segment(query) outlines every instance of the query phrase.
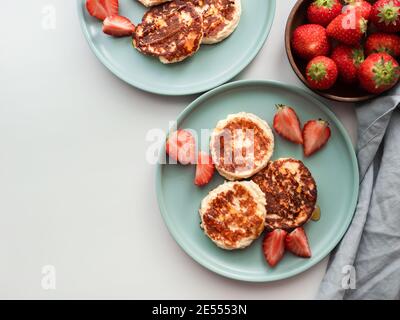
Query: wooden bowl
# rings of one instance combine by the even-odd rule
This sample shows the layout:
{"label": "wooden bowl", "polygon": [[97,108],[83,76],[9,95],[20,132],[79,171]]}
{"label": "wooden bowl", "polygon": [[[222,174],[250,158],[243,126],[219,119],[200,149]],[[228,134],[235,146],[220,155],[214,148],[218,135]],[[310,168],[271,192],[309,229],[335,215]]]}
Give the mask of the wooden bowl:
{"label": "wooden bowl", "polygon": [[298,0],[291,12],[288,18],[285,33],[285,40],[286,52],[290,63],[294,71],[300,80],[313,91],[323,97],[333,100],[343,102],[358,102],[367,100],[376,97],[377,95],[368,93],[357,85],[351,85],[345,84],[338,80],[334,86],[328,90],[320,91],[313,89],[309,87],[305,75],[305,71],[307,63],[308,62],[298,57],[292,52],[291,45],[291,40],[293,32],[298,26],[309,23],[307,20],[307,8],[313,0]]}

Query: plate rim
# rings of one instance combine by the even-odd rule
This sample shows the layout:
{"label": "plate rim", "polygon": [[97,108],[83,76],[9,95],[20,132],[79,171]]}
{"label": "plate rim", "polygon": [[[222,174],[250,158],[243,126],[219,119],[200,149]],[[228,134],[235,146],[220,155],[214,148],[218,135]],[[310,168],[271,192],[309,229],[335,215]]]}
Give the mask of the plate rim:
{"label": "plate rim", "polygon": [[183,250],[189,256],[203,267],[217,274],[231,279],[248,282],[266,283],[289,278],[304,272],[317,264],[331,253],[343,238],[349,227],[354,216],[358,200],[359,186],[359,172],[358,163],[354,147],[349,135],[341,122],[336,116],[317,95],[302,88],[282,82],[270,80],[240,80],[225,84],[210,91],[200,96],[187,106],[179,115],[177,119],[177,126],[197,107],[208,99],[225,91],[240,87],[251,86],[273,86],[290,90],[295,93],[309,98],[314,101],[316,105],[329,115],[344,138],[346,146],[349,150],[352,164],[354,185],[352,198],[349,208],[351,212],[347,217],[343,225],[330,245],[320,252],[312,261],[308,260],[301,266],[292,270],[275,275],[269,275],[265,277],[246,275],[244,276],[220,269],[212,263],[199,257],[195,252],[191,251],[190,246],[184,242],[176,229],[169,219],[162,195],[162,169],[164,165],[160,161],[165,153],[165,142],[160,151],[160,156],[157,164],[155,177],[156,187],[156,195],[160,213],[169,232],[175,241]]}
{"label": "plate rim", "polygon": [[276,0],[266,0],[270,2],[271,9],[268,14],[266,26],[260,38],[254,48],[239,65],[224,77],[220,77],[215,80],[207,82],[207,85],[200,87],[199,86],[189,89],[158,89],[151,86],[145,85],[138,81],[130,79],[114,68],[107,58],[103,56],[91,39],[88,31],[87,24],[84,23],[83,10],[85,0],[76,0],[77,5],[78,17],[81,28],[87,42],[92,51],[100,62],[113,74],[118,78],[128,84],[136,88],[146,92],[166,96],[184,96],[203,93],[207,91],[218,87],[226,83],[235,77],[245,69],[257,56],[263,47],[270,33],[276,14]]}

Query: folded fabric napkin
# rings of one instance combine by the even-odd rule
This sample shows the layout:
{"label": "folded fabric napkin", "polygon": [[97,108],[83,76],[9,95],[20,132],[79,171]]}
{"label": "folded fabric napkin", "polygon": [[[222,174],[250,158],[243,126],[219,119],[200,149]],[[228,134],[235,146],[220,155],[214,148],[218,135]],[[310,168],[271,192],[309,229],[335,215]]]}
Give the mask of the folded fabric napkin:
{"label": "folded fabric napkin", "polygon": [[359,133],[357,150],[360,178],[360,187],[359,200],[353,220],[346,234],[331,256],[326,274],[320,286],[317,299],[400,299],[400,111],[398,107],[400,103],[400,85],[386,95],[365,103],[358,105],[356,110],[359,123]]}

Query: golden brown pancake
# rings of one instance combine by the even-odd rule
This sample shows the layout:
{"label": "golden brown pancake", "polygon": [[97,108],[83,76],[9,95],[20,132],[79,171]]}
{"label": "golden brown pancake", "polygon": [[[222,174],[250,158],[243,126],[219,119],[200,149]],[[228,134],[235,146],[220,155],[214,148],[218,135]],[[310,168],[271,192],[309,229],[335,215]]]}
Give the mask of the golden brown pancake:
{"label": "golden brown pancake", "polygon": [[266,201],[266,228],[270,230],[275,229],[292,229],[303,225],[309,220],[315,208],[317,199],[317,187],[315,181],[307,167],[299,160],[285,158],[270,162],[266,168],[261,171],[252,179],[261,189],[265,193]]}
{"label": "golden brown pancake", "polygon": [[133,41],[134,47],[144,54],[158,57],[164,63],[172,63],[181,61],[193,55],[199,49],[203,36],[203,21],[201,13],[198,12],[196,8],[192,3],[181,0],[178,0],[153,7],[147,11],[143,17],[141,24],[137,25]]}
{"label": "golden brown pancake", "polygon": [[213,190],[203,200],[199,211],[202,222],[201,225],[206,235],[218,246],[224,249],[231,250],[244,248],[248,246],[257,238],[258,238],[264,229],[265,221],[265,196],[258,186],[254,182],[248,181],[241,182],[227,182]]}
{"label": "golden brown pancake", "polygon": [[210,143],[210,149],[212,158],[219,173],[229,180],[237,180],[249,178],[267,166],[274,149],[274,136],[267,122],[255,115],[250,113],[242,112],[230,115],[225,119],[218,122],[211,136]]}

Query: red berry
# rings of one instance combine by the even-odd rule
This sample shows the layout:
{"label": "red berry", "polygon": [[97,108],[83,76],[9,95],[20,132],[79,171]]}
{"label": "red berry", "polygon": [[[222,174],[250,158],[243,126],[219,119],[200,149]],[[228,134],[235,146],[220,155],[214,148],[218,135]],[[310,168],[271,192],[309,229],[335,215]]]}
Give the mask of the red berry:
{"label": "red berry", "polygon": [[285,230],[277,229],[273,231],[266,234],[263,241],[263,250],[264,256],[269,265],[272,267],[276,266],[278,262],[282,259],[285,249],[285,240],[287,233]]}
{"label": "red berry", "polygon": [[325,146],[329,139],[330,139],[331,133],[328,122],[320,119],[321,120],[311,120],[307,122],[304,126],[303,130],[304,150],[304,154],[307,158],[319,150],[324,146]]}
{"label": "red berry", "polygon": [[350,84],[354,83],[358,81],[358,69],[360,65],[364,60],[364,53],[362,47],[350,47],[345,45],[339,44],[333,51],[331,55],[332,60],[334,60],[337,66],[339,74],[340,79],[345,83]]}
{"label": "red berry", "polygon": [[186,130],[178,130],[171,133],[168,138],[166,144],[166,152],[170,158],[184,165],[191,164],[195,164],[196,150],[196,144],[195,139],[190,131]]}
{"label": "red berry", "polygon": [[331,59],[327,57],[323,56],[318,56],[311,60],[308,64],[306,68],[306,75],[307,81],[310,87],[314,89],[323,90],[331,88],[335,83],[337,79],[338,75],[338,70],[335,62]]}
{"label": "red berry", "polygon": [[353,12],[347,12],[337,17],[329,24],[327,28],[327,32],[328,36],[338,41],[348,45],[359,45],[367,29],[367,22],[361,15],[357,10]]}
{"label": "red berry", "polygon": [[309,22],[313,24],[317,24],[321,25],[325,27],[336,17],[341,14],[342,10],[342,4],[337,0],[314,0],[309,6],[307,11],[307,15]]}
{"label": "red berry", "polygon": [[199,152],[196,170],[196,172],[194,184],[198,186],[203,186],[209,183],[211,180],[214,174],[215,169],[211,156],[204,152]]}
{"label": "red berry", "polygon": [[400,77],[400,69],[399,65],[395,59],[391,56],[385,53],[374,53],[367,57],[367,58],[361,65],[359,71],[359,79],[361,87],[367,91],[371,93],[379,94],[392,88],[398,81]]}
{"label": "red berry", "polygon": [[303,228],[299,227],[294,230],[290,233],[287,236],[285,240],[285,247],[287,250],[300,257],[306,258],[310,258],[312,254],[311,255],[311,251],[306,234]]}
{"label": "red berry", "polygon": [[363,18],[367,20],[370,18],[371,13],[372,9],[372,5],[368,2],[363,0],[344,0],[347,4],[342,11],[347,12],[351,10],[359,10],[360,13]]}
{"label": "red berry", "polygon": [[370,35],[367,39],[365,46],[366,55],[369,55],[373,53],[383,53],[381,52],[387,53],[394,57],[400,56],[400,38],[398,35],[392,34],[379,33],[375,33]]}
{"label": "red berry", "polygon": [[296,28],[293,34],[291,44],[292,42],[292,47],[295,53],[302,58],[308,60],[320,55],[326,55],[329,53],[330,47],[325,28],[319,25],[315,24],[306,24]]}
{"label": "red berry", "polygon": [[86,2],[86,6],[87,10],[91,16],[98,18],[98,19],[103,21],[106,17],[113,15],[118,15],[119,8],[119,4],[118,0],[87,0]]}
{"label": "red berry", "polygon": [[303,140],[300,122],[298,117],[294,109],[288,106],[282,105],[276,105],[278,110],[274,117],[273,126],[276,132],[284,138],[295,143],[299,144],[303,144]]}
{"label": "red berry", "polygon": [[400,0],[378,0],[374,5],[371,12],[371,20],[378,29],[383,32],[400,32]]}
{"label": "red berry", "polygon": [[130,20],[124,17],[116,15],[112,15],[114,16],[108,16],[103,22],[103,32],[109,35],[117,37],[131,36],[134,32],[135,31],[135,27],[131,22]]}

